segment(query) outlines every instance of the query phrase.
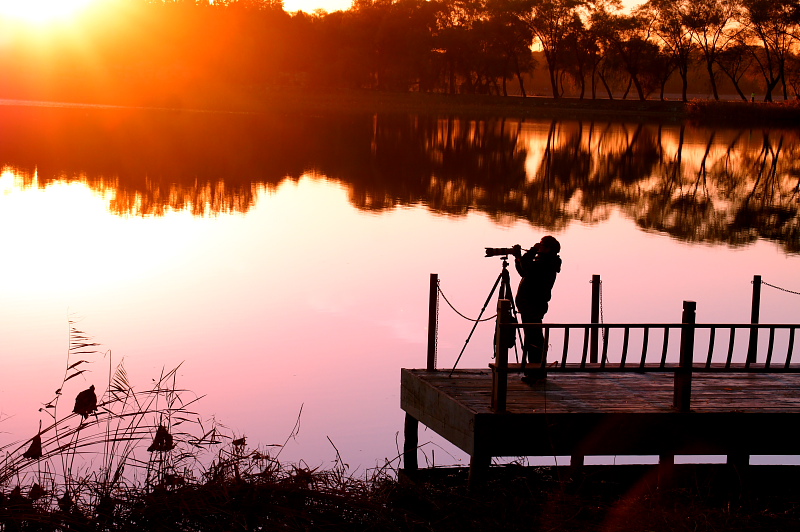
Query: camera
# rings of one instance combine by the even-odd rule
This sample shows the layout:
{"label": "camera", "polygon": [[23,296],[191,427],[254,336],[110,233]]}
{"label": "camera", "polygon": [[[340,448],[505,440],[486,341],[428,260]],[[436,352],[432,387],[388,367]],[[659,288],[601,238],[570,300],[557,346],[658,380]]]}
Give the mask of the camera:
{"label": "camera", "polygon": [[513,248],[496,248],[486,247],[485,250],[486,254],[485,257],[490,257],[504,255],[513,255],[514,253]]}

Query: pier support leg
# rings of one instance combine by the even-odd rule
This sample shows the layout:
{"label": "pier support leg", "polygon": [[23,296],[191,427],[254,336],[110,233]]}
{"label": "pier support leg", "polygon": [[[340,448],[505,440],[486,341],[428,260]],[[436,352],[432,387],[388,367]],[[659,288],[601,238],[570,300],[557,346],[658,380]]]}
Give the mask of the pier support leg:
{"label": "pier support leg", "polygon": [[749,466],[750,456],[746,454],[731,454],[727,456],[726,461],[727,465],[738,467],[744,467]]}
{"label": "pier support leg", "polygon": [[750,482],[748,478],[751,472],[749,466],[750,460],[750,456],[746,454],[727,454],[726,463],[728,468],[727,475],[727,482],[728,496],[729,500],[738,500],[749,490]]}
{"label": "pier support leg", "polygon": [[572,454],[570,457],[569,476],[571,481],[575,481],[579,479],[584,470],[585,460],[585,456],[580,454]]}
{"label": "pier support leg", "polygon": [[411,473],[418,471],[418,459],[417,455],[418,441],[418,433],[419,421],[409,414],[407,412],[405,416],[404,432],[403,463],[406,472]]}
{"label": "pier support leg", "polygon": [[668,488],[673,481],[675,469],[675,462],[674,455],[659,455],[658,474],[657,484],[659,489]]}
{"label": "pier support leg", "polygon": [[491,464],[491,456],[483,455],[476,455],[470,457],[470,462],[469,477],[468,481],[470,488],[475,488],[484,484],[488,475],[488,471]]}

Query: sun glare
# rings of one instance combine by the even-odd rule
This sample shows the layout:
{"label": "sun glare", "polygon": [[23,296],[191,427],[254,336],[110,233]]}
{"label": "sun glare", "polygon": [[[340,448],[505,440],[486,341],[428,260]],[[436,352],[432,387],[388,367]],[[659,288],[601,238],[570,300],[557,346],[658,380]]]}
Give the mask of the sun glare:
{"label": "sun glare", "polygon": [[7,19],[37,24],[66,20],[78,14],[84,9],[98,0],[0,0],[0,19]]}

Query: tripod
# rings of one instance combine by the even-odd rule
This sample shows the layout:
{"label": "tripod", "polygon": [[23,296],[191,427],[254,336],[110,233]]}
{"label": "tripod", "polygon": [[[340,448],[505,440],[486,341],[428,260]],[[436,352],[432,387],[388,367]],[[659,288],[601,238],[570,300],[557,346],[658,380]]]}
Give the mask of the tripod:
{"label": "tripod", "polygon": [[[448,376],[452,376],[478,324],[482,321],[481,318],[491,300],[494,293],[499,286],[498,300],[506,299],[511,301],[511,310],[512,316],[516,320],[517,314],[512,293],[508,268],[508,255],[502,255],[502,269],[495,282],[477,318],[474,322],[473,326],[457,359],[453,367]],[[523,367],[525,363],[524,347],[523,349]]]}

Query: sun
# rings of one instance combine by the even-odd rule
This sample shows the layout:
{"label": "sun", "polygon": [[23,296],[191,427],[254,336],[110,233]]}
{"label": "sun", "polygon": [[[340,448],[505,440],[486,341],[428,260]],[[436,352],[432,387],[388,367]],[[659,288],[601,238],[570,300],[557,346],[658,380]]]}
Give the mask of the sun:
{"label": "sun", "polygon": [[0,20],[4,19],[39,24],[69,19],[79,13],[97,0],[0,0]]}

